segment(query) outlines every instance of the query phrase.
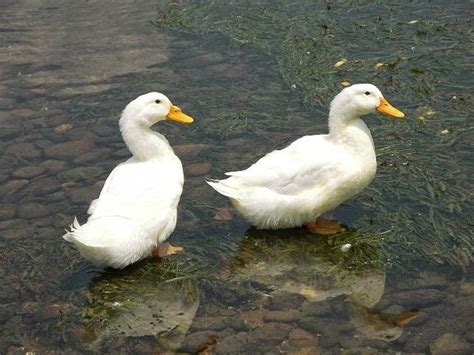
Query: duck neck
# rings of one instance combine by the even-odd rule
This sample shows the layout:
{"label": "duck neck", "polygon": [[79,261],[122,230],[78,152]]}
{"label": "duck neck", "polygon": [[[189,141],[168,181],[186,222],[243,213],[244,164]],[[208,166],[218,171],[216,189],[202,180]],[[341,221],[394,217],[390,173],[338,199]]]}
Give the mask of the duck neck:
{"label": "duck neck", "polygon": [[164,158],[173,155],[173,150],[164,136],[158,133],[153,131],[143,123],[129,120],[121,120],[120,125],[120,129],[125,143],[135,159],[142,161]]}
{"label": "duck neck", "polygon": [[373,140],[369,129],[360,117],[354,113],[343,110],[335,110],[331,109],[329,116],[329,134],[330,138],[349,145],[360,148],[366,147],[373,150]]}

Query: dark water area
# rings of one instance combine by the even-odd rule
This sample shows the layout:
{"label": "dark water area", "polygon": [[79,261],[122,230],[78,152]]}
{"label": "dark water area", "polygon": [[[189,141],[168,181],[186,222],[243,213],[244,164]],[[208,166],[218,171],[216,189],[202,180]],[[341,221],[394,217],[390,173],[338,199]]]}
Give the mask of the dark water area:
{"label": "dark water area", "polygon": [[[392,353],[472,354],[473,347],[474,276],[472,271],[472,74],[471,23],[469,2],[416,1],[410,2],[235,1],[224,2],[204,1],[65,2],[20,0],[1,2],[0,23],[0,280],[0,354],[81,353],[217,353],[379,354]],[[225,172],[244,168],[272,149],[281,148],[300,136],[326,132],[328,104],[344,82],[373,82],[408,118],[396,122],[373,115],[365,120],[372,132],[378,156],[378,171],[374,182],[361,195],[339,207],[333,214],[349,227],[348,231],[331,237],[315,237],[300,229],[277,231],[253,231],[224,198],[216,194],[203,180],[207,177],[221,178]],[[97,196],[111,169],[130,156],[118,129],[118,115],[129,101],[148,91],[161,91],[196,119],[192,126],[163,123],[154,127],[168,138],[184,165],[186,179],[178,213],[178,226],[169,240],[186,248],[184,253],[159,263],[147,259],[122,271],[99,270],[82,259],[75,248],[60,238],[75,216],[83,223],[89,203]],[[347,243],[353,245],[349,251],[340,250]]]}

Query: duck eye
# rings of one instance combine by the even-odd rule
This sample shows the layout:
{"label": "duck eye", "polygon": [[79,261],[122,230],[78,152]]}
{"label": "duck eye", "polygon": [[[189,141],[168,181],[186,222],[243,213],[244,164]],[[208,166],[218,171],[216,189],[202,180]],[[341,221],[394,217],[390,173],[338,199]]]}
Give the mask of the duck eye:
{"label": "duck eye", "polygon": [[370,93],[371,92],[367,91],[366,90],[365,95],[370,95]]}
{"label": "duck eye", "polygon": [[155,100],[156,105],[157,104],[160,104],[161,102],[161,100]]}

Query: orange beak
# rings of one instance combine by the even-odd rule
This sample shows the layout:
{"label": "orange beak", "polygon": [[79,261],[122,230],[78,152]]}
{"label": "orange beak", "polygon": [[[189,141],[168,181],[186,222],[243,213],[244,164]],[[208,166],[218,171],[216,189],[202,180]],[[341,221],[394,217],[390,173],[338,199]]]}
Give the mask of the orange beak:
{"label": "orange beak", "polygon": [[188,124],[193,123],[193,118],[183,113],[181,109],[178,106],[172,105],[166,119],[170,120]]}
{"label": "orange beak", "polygon": [[375,107],[377,111],[389,116],[400,119],[405,117],[404,113],[392,106],[386,99],[382,97],[380,100],[379,106]]}

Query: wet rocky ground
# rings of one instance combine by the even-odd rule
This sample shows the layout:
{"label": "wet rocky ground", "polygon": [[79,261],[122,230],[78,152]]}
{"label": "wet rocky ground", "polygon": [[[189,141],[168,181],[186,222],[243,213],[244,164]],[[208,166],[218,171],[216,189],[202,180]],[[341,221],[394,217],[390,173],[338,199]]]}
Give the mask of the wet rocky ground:
{"label": "wet rocky ground", "polygon": [[[420,268],[404,274],[388,269],[383,274],[381,296],[372,310],[356,309],[349,290],[335,292],[333,296],[314,300],[321,282],[301,286],[292,279],[276,278],[274,283],[240,275],[234,259],[243,259],[241,250],[248,225],[204,183],[204,178],[245,166],[269,150],[280,147],[300,135],[325,129],[325,120],[312,121],[313,116],[324,117],[326,108],[317,106],[305,107],[296,93],[280,78],[277,61],[263,53],[238,46],[221,34],[194,35],[154,28],[149,23],[157,11],[155,1],[115,2],[113,6],[97,1],[63,3],[25,0],[3,2],[1,15],[0,80],[0,258],[2,287],[0,291],[0,352],[5,354],[102,352],[109,353],[150,353],[171,352],[341,354],[411,353],[472,354],[473,335],[474,283],[471,266],[461,271],[453,268],[433,269]],[[97,270],[80,258],[76,250],[60,237],[76,215],[83,222],[89,202],[96,197],[111,169],[130,156],[118,132],[117,119],[125,104],[138,95],[153,90],[162,91],[197,120],[193,127],[165,124],[157,128],[167,136],[185,165],[186,185],[179,211],[179,223],[172,240],[184,246],[186,253],[161,265],[148,261],[117,274]],[[345,206],[339,215],[347,225],[361,218],[357,200]],[[421,313],[401,329],[392,317],[415,308]],[[344,242],[343,237],[322,242],[330,249]],[[283,264],[297,273],[301,265],[288,260]],[[371,192],[360,199],[368,205],[378,194]],[[330,280],[324,283],[325,290],[338,289]],[[138,305],[153,305],[155,311],[145,311]],[[289,283],[293,286],[291,293],[280,285]],[[385,175],[395,171],[389,166],[384,166]],[[126,324],[134,331],[119,330]],[[326,275],[320,269],[313,277]],[[140,286],[138,294],[129,285]],[[167,323],[165,319],[178,320],[176,324]]]}

